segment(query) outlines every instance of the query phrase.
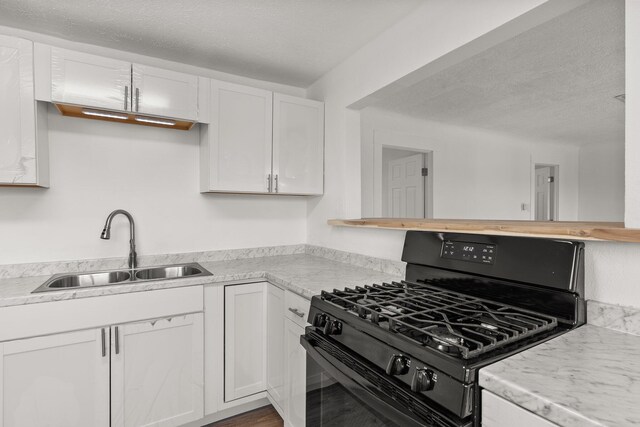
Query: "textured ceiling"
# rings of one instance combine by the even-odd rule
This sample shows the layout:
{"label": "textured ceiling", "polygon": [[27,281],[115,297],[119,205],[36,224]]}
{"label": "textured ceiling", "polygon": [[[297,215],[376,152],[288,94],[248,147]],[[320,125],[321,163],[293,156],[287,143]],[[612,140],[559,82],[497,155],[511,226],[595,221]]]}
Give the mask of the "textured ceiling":
{"label": "textured ceiling", "polygon": [[0,0],[0,24],[55,36],[67,39],[176,61],[258,79],[304,87],[308,86],[367,42],[419,6],[424,0],[107,0]]}
{"label": "textured ceiling", "polygon": [[613,97],[624,92],[624,1],[595,0],[589,3],[445,70],[380,102],[374,106],[418,118],[465,126],[478,127],[516,134],[537,139],[583,144],[607,141],[624,141],[624,104]]}

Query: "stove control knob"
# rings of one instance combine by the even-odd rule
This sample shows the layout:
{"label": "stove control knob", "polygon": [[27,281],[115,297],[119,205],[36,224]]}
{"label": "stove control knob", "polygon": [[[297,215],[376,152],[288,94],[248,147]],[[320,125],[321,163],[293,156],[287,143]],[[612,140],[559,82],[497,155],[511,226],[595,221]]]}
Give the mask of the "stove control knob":
{"label": "stove control knob", "polygon": [[318,313],[315,317],[313,322],[313,326],[320,328],[324,327],[328,320],[328,316],[326,314],[322,313]]}
{"label": "stove control knob", "polygon": [[328,320],[325,325],[324,328],[324,334],[327,335],[340,335],[342,331],[342,322],[341,322],[337,320]]}
{"label": "stove control knob", "polygon": [[394,354],[390,359],[387,365],[386,370],[387,375],[403,375],[409,372],[410,364],[410,359],[402,355]]}
{"label": "stove control knob", "polygon": [[411,384],[411,390],[414,392],[420,392],[432,390],[435,384],[433,378],[434,374],[431,370],[424,368],[418,368],[415,372]]}

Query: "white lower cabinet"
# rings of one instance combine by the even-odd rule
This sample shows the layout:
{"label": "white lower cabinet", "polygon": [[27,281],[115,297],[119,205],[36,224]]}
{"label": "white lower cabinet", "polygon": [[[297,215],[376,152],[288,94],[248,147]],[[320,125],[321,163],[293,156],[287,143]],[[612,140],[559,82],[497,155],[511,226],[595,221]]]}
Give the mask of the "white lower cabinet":
{"label": "white lower cabinet", "polygon": [[12,341],[0,343],[0,427],[57,426],[61,427],[108,426],[176,426],[203,418],[203,371],[202,312],[148,321]]}
{"label": "white lower cabinet", "polygon": [[295,323],[289,319],[285,319],[285,386],[285,426],[298,427],[305,426],[306,414],[306,352],[300,343],[300,338],[304,333],[304,328]]}
{"label": "white lower cabinet", "polygon": [[549,421],[510,402],[490,392],[483,390],[481,398],[482,402],[482,423],[483,427],[510,427],[514,426],[523,427],[558,427],[558,425]]}
{"label": "white lower cabinet", "polygon": [[[108,336],[108,329],[93,329],[76,332],[64,333],[41,337],[0,343],[0,427],[38,427],[42,426],[61,427],[109,426],[109,355],[106,340]],[[102,333],[106,333],[104,348]]]}
{"label": "white lower cabinet", "polygon": [[224,401],[227,402],[261,392],[266,390],[266,374],[267,310],[267,282],[261,282],[248,284],[225,286],[224,295],[225,300],[224,337]]}
{"label": "white lower cabinet", "polygon": [[203,317],[201,313],[198,313],[123,325],[111,328],[111,377],[112,427],[163,426],[176,426],[203,418]]}
{"label": "white lower cabinet", "polygon": [[273,285],[269,285],[267,297],[267,329],[268,333],[267,348],[267,390],[270,396],[281,413],[284,407],[285,389],[285,344],[284,340],[285,330],[284,304],[285,292],[281,289]]}

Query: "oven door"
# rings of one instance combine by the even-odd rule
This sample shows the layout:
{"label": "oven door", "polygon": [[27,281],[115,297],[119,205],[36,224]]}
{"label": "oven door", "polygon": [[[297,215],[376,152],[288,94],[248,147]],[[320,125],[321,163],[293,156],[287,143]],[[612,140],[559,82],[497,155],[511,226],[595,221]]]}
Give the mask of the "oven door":
{"label": "oven door", "polygon": [[437,411],[415,395],[398,384],[384,373],[380,373],[376,367],[368,365],[366,361],[352,354],[340,345],[330,341],[308,327],[305,336],[301,336],[301,342],[307,352],[306,427],[396,426],[401,427],[420,426],[459,427],[472,425],[467,421],[455,420]]}

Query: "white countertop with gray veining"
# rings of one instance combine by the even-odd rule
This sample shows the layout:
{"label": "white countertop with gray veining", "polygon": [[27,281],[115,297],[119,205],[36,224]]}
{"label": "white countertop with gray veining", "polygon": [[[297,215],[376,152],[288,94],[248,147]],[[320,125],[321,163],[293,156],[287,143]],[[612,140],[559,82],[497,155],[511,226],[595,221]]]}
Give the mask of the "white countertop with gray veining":
{"label": "white countertop with gray veining", "polygon": [[616,331],[587,324],[577,329],[482,369],[480,373],[480,386],[560,426],[582,427],[591,426],[640,426],[640,336]]}
{"label": "white countertop with gray veining", "polygon": [[31,294],[31,292],[47,280],[51,275],[0,279],[0,307],[117,294],[195,285],[225,282],[248,279],[264,279],[290,290],[307,298],[320,293],[320,291],[376,283],[383,281],[398,280],[403,277],[327,259],[322,257],[305,254],[286,255],[261,257],[199,263],[211,272],[211,276],[120,284],[80,289],[72,289]]}

